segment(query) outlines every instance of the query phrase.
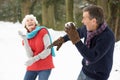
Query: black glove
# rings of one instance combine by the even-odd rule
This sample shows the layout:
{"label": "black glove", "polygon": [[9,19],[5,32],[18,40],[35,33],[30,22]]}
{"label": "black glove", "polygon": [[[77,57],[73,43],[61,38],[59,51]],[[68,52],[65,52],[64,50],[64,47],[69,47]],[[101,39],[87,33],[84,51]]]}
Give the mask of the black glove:
{"label": "black glove", "polygon": [[72,42],[74,44],[75,44],[80,41],[80,38],[74,23],[73,22],[69,22],[65,24],[65,31],[67,34],[69,38]]}
{"label": "black glove", "polygon": [[57,46],[57,49],[56,50],[58,51],[60,47],[61,47],[64,42],[64,41],[63,37],[59,37],[58,39],[54,41],[51,45],[48,46],[48,48],[50,48],[54,46]]}

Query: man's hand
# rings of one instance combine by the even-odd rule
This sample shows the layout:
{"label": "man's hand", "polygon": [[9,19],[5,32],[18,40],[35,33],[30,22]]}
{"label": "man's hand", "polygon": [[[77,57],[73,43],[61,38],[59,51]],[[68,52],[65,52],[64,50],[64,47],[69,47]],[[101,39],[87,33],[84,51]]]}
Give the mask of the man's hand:
{"label": "man's hand", "polygon": [[71,43],[75,44],[80,41],[80,38],[74,23],[73,22],[69,22],[65,24],[65,31],[69,37],[69,39],[73,42]]}
{"label": "man's hand", "polygon": [[54,46],[57,46],[57,51],[58,51],[60,47],[61,47],[64,42],[64,41],[63,37],[59,37],[58,39],[54,41],[51,45],[48,46],[48,48],[50,48]]}

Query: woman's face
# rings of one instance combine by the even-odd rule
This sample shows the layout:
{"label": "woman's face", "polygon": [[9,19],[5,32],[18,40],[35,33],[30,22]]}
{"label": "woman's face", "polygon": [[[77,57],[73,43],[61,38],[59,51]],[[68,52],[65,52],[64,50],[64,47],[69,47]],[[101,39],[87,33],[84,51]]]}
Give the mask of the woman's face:
{"label": "woman's face", "polygon": [[34,20],[30,18],[26,20],[25,25],[27,29],[30,33],[32,31],[36,28],[36,24]]}

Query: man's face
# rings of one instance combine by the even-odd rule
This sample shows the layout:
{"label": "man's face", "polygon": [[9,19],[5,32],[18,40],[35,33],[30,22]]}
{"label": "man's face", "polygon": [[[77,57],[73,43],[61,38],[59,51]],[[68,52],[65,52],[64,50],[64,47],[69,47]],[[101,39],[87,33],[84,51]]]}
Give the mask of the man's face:
{"label": "man's face", "polygon": [[83,12],[83,17],[82,22],[86,27],[87,31],[93,31],[97,29],[96,23],[96,19],[95,18],[91,19],[90,18],[89,12],[85,11],[87,12]]}

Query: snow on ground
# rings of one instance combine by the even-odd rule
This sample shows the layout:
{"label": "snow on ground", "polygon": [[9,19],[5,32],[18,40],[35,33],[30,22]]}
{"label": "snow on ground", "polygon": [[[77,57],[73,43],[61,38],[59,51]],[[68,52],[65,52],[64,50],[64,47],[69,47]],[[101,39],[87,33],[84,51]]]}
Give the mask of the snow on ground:
{"label": "snow on ground", "polygon": [[[18,30],[22,30],[23,29],[21,24],[18,21],[17,23],[7,22],[0,21],[0,80],[23,80],[24,75],[26,70],[26,66],[24,64],[27,59],[25,53],[25,51],[21,43],[21,39],[19,35],[18,34]],[[81,69],[81,61],[82,57],[81,56],[75,47],[69,40],[68,42],[63,45],[62,46],[59,51],[57,51],[55,50],[56,55],[57,56],[53,58],[54,60],[55,68],[53,69],[51,74],[49,80],[76,80],[79,73]],[[113,67],[109,80],[120,80],[120,62],[120,41],[117,41],[115,45],[114,58],[114,62]],[[62,31],[56,31],[52,29],[49,29],[49,31],[52,36],[53,41],[57,39],[59,37],[64,35],[65,33]],[[54,47],[55,48],[56,50],[56,47]]]}

